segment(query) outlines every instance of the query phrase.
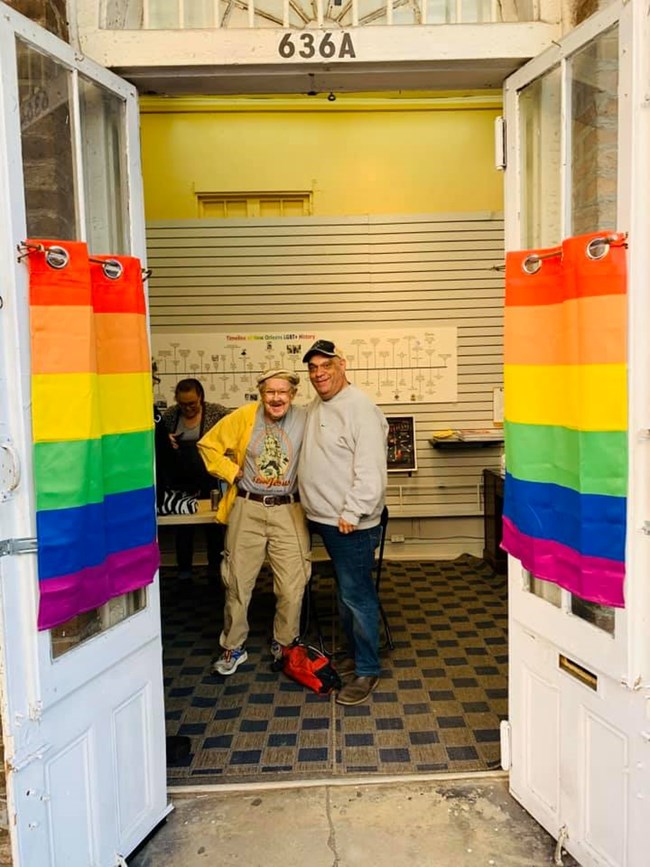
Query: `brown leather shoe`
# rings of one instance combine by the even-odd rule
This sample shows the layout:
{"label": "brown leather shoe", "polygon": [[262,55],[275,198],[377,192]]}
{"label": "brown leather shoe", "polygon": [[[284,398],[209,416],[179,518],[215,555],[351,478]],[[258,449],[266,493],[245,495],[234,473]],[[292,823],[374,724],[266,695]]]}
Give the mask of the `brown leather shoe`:
{"label": "brown leather shoe", "polygon": [[361,677],[356,677],[345,685],[338,693],[336,699],[336,703],[348,706],[360,704],[366,700],[379,683],[379,677],[375,676],[365,676]]}
{"label": "brown leather shoe", "polygon": [[342,659],[334,662],[334,666],[341,677],[347,677],[355,674],[356,668],[354,659],[350,657],[345,657]]}

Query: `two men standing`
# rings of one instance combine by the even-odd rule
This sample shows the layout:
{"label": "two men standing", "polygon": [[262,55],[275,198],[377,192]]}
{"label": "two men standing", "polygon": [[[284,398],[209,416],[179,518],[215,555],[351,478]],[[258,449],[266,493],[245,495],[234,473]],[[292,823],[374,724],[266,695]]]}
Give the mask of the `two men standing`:
{"label": "two men standing", "polygon": [[273,572],[276,601],[272,651],[276,656],[299,635],[300,612],[304,590],[310,574],[309,530],[320,535],[334,567],[340,618],[349,656],[336,666],[342,677],[348,679],[335,700],[344,706],[364,702],[379,683],[379,604],[373,576],[374,554],[380,538],[380,521],[385,499],[387,419],[365,394],[347,381],[345,357],[330,340],[317,340],[302,358],[317,395],[307,409],[291,406],[300,377],[288,370],[270,370],[257,377],[262,403],[242,406],[219,422],[197,445],[209,472],[231,484],[218,509],[217,520],[228,524],[222,570],[226,598],[221,643],[223,652],[213,665],[216,672],[228,676],[247,659],[248,607],[259,570],[267,556]]}
{"label": "two men standing", "polygon": [[347,381],[345,358],[332,342],[318,339],[302,358],[318,397],[310,404],[298,472],[301,502],[313,532],[320,534],[335,570],[339,613],[349,656],[336,666],[342,677],[354,675],[337,694],[336,702],[343,705],[355,705],[364,702],[378,684],[380,672],[379,647],[379,603],[373,576],[374,554],[380,538],[380,522],[386,491],[386,445],[388,425],[382,412],[363,392]]}

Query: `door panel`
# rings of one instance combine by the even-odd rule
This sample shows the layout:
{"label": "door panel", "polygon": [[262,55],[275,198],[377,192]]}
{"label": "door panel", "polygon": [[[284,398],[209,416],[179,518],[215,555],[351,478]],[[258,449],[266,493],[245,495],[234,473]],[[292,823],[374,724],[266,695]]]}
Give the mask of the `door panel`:
{"label": "door panel", "polygon": [[566,837],[565,846],[583,867],[643,867],[647,862],[646,831],[650,757],[648,665],[648,512],[650,507],[648,419],[650,354],[648,347],[647,239],[650,232],[647,210],[650,172],[648,112],[639,111],[647,93],[649,30],[642,3],[616,3],[596,14],[507,80],[505,90],[508,148],[506,179],[506,246],[510,250],[553,246],[574,234],[610,229],[628,232],[628,475],[625,608],[613,609],[586,602],[525,572],[519,562],[509,557],[511,792],[552,835]]}
{"label": "door panel", "polygon": [[[37,632],[38,588],[36,555],[29,550],[0,558],[1,706],[7,773],[7,798],[15,867],[115,867],[167,814],[164,716],[158,583],[112,601],[86,618],[58,629],[55,655],[50,632]],[[31,451],[28,268],[16,255],[16,245],[31,235],[87,241],[91,254],[125,253],[144,258],[144,230],[138,133],[137,94],[130,85],[90,62],[76,58],[73,49],[4,6],[0,26],[0,262],[0,438],[20,465],[20,484],[0,493],[0,521],[3,539],[34,540],[36,535]]]}

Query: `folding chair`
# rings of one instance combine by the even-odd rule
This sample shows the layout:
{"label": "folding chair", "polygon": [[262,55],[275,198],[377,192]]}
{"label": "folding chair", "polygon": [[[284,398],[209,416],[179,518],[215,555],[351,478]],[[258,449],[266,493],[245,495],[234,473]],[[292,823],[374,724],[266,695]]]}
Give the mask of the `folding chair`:
{"label": "folding chair", "polygon": [[387,506],[384,506],[380,520],[381,533],[379,546],[375,564],[375,585],[379,601],[379,609],[384,628],[385,636],[385,642],[383,646],[393,650],[394,644],[388,619],[380,599],[380,586],[382,570],[384,549],[388,522],[389,518],[389,512]]}
{"label": "folding chair", "polygon": [[301,634],[300,635],[302,641],[306,640],[313,619],[315,627],[318,646],[322,653],[326,652],[322,630],[317,607],[315,601],[313,587],[314,576],[313,571],[307,584],[303,598],[300,625]]}

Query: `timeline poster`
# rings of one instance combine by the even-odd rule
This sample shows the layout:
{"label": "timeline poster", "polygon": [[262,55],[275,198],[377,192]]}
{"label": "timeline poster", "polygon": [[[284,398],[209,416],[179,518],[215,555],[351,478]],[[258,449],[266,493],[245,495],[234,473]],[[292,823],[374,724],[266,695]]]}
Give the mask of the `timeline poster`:
{"label": "timeline poster", "polygon": [[204,385],[207,400],[233,407],[257,398],[256,376],[261,372],[273,368],[284,368],[299,372],[301,380],[296,402],[304,404],[314,396],[302,357],[316,339],[333,340],[346,357],[348,379],[379,405],[412,403],[455,402],[457,398],[457,328],[447,326],[438,328],[319,332],[309,332],[152,333],[152,351],[160,383],[157,387],[156,398],[172,403],[175,385],[181,378],[198,378]]}

